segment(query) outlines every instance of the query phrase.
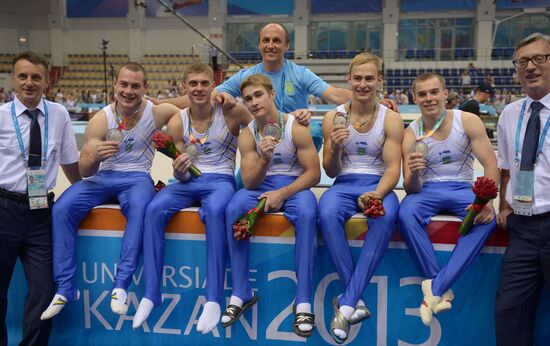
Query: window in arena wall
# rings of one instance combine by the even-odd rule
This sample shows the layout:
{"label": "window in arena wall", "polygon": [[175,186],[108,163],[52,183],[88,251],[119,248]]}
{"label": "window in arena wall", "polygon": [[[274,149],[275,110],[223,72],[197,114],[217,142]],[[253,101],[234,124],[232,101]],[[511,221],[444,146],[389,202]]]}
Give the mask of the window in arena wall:
{"label": "window in arena wall", "polygon": [[[264,26],[268,23],[227,23],[227,36],[229,51],[236,52],[258,52],[259,33],[263,26]],[[290,38],[290,50],[293,50],[294,44],[294,23],[282,23],[289,32]]]}
{"label": "window in arena wall", "polygon": [[321,21],[310,23],[310,51],[317,51],[325,52],[346,51],[351,52],[353,51],[370,50],[379,54],[382,34],[382,21],[375,21]]}
{"label": "window in arena wall", "polygon": [[456,58],[458,53],[462,56],[467,53],[469,58],[475,56],[474,49],[474,22],[473,18],[447,18],[443,19],[402,19],[399,21],[398,38],[398,60],[420,60],[424,59],[437,60],[451,60]]}
{"label": "window in arena wall", "polygon": [[[494,43],[494,47],[515,47],[521,39],[535,32],[548,33],[550,26],[550,15],[540,13],[542,14],[525,14],[503,22],[498,26]],[[503,20],[510,16],[499,16],[497,20]]]}

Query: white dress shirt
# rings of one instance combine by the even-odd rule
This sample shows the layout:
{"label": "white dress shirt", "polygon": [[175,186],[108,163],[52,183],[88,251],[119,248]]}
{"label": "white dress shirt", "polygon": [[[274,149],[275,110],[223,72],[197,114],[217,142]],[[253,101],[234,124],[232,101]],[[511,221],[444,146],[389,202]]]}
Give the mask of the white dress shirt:
{"label": "white dress shirt", "polygon": [[[28,157],[29,145],[29,136],[31,119],[24,113],[27,108],[15,96],[14,101],[0,105],[0,188],[13,192],[22,193],[27,193],[26,164],[22,157],[11,112],[12,102],[15,102],[15,111],[21,132],[25,153],[25,161]],[[62,105],[45,100],[48,110],[48,149],[46,157],[47,161],[45,168],[46,172],[47,189],[51,190],[55,185],[59,164],[69,164],[78,162],[79,156],[70,117],[67,111]],[[42,141],[41,151],[44,145],[45,135],[45,115],[44,103],[42,100],[36,108],[41,110],[38,120],[41,127]]]}
{"label": "white dress shirt", "polygon": [[[523,103],[526,102],[526,106],[521,128],[520,135],[518,155],[520,162],[524,137],[527,124],[531,115],[531,103],[537,101],[527,97],[512,103],[505,107],[499,119],[497,131],[498,143],[498,167],[502,169],[506,169],[510,171],[510,180],[506,190],[506,200],[510,205],[512,202],[512,196],[515,184],[515,177],[516,173],[519,168],[515,162],[515,151],[516,131],[520,113]],[[534,200],[532,208],[534,214],[541,214],[550,211],[550,129],[544,141],[541,153],[537,159],[534,171]],[[550,94],[546,94],[541,100],[537,100],[545,106],[540,110],[541,134],[542,137],[544,127],[550,115]]]}

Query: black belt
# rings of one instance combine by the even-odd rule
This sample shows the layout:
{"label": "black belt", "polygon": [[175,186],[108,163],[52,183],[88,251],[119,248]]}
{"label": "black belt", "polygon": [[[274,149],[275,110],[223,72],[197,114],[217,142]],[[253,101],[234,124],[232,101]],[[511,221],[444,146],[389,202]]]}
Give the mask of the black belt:
{"label": "black belt", "polygon": [[[27,203],[28,201],[28,196],[29,195],[15,192],[13,192],[3,189],[0,188],[0,198],[3,198],[11,200],[20,203]],[[53,201],[53,200],[55,196],[53,192],[49,192],[47,195],[48,201]]]}

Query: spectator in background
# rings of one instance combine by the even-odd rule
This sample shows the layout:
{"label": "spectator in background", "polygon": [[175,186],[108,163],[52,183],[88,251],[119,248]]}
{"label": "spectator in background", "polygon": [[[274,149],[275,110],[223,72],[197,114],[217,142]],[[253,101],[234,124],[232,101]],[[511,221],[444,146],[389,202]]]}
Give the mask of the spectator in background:
{"label": "spectator in background", "polygon": [[460,83],[462,87],[462,92],[464,93],[468,93],[470,89],[471,83],[471,77],[468,70],[464,70],[462,74],[459,78],[460,78]]}
{"label": "spectator in background", "polygon": [[2,104],[6,103],[7,96],[4,92],[4,88],[2,88],[4,87],[0,88],[0,104]]}
{"label": "spectator in background", "polygon": [[64,100],[64,95],[61,90],[62,89],[58,89],[54,97],[54,102],[58,103],[63,104]]}
{"label": "spectator in background", "polygon": [[461,100],[460,96],[457,92],[453,91],[451,91],[448,96],[447,99],[445,107],[447,110],[454,109],[460,104]]}
{"label": "spectator in background", "polygon": [[[484,104],[488,102],[490,95],[494,94],[494,89],[489,85],[484,82],[477,87],[474,97],[466,101],[460,105],[459,109],[463,111],[472,113],[480,116],[480,104]],[[489,138],[494,138],[493,130],[489,129],[485,129]]]}
{"label": "spectator in background", "polygon": [[475,114],[479,116],[480,114],[480,104],[484,104],[488,102],[490,95],[494,94],[494,89],[490,85],[483,82],[477,87],[474,97],[466,101],[460,105],[459,109],[463,111],[469,112]]}
{"label": "spectator in background", "polygon": [[211,46],[209,51],[211,59],[212,67],[213,71],[217,71],[218,69],[218,64],[217,60],[218,50],[216,47],[212,46]]}
{"label": "spectator in background", "polygon": [[495,80],[493,76],[489,71],[486,75],[484,83],[492,87],[493,89],[495,86]]}
{"label": "spectator in background", "polygon": [[470,62],[468,66],[467,70],[471,76],[477,76],[481,74],[481,70],[475,66],[473,62]]}

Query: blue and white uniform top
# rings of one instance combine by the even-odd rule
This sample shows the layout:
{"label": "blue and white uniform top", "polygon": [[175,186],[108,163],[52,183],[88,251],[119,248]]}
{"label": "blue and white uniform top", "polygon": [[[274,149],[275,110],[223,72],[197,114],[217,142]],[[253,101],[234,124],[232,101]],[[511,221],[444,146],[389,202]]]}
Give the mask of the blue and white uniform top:
{"label": "blue and white uniform top", "polygon": [[237,147],[237,137],[230,132],[226,124],[223,112],[222,107],[215,107],[213,121],[205,133],[200,133],[196,131],[190,126],[189,115],[189,108],[182,110],[180,114],[183,126],[183,139],[185,143],[190,143],[190,130],[196,139],[200,140],[207,137],[203,144],[197,142],[198,155],[193,161],[194,165],[204,173],[212,173],[225,174],[233,176],[235,171],[235,162]]}
{"label": "blue and white uniform top", "polygon": [[[385,140],[384,122],[387,111],[387,107],[379,104],[375,122],[370,130],[365,133],[359,133],[351,123],[348,127],[350,134],[349,138],[343,142],[344,147],[341,159],[342,165],[339,175],[354,174],[368,174],[382,176],[386,168],[383,159],[383,147]],[[345,104],[337,106],[337,111],[346,113]]]}
{"label": "blue and white uniform top", "polygon": [[[429,150],[426,156],[426,169],[423,174],[422,178],[425,182],[460,181],[473,183],[473,177],[474,173],[473,169],[474,159],[470,141],[462,126],[462,112],[459,110],[452,110],[452,116],[453,122],[451,131],[448,137],[444,140],[437,140],[432,137],[426,138],[422,140],[428,145]],[[413,130],[416,137],[419,138],[419,124],[417,119],[408,126]]]}
{"label": "blue and white uniform top", "polygon": [[308,108],[308,96],[312,94],[320,98],[329,86],[328,84],[306,67],[298,65],[291,61],[285,60],[281,69],[275,72],[265,71],[263,62],[248,68],[242,69],[222,84],[216,87],[217,93],[225,92],[235,97],[241,96],[240,86],[244,79],[255,74],[263,74],[271,79],[275,93],[275,102],[278,109],[288,113],[300,109]]}
{"label": "blue and white uniform top", "polygon": [[[146,105],[140,118],[134,127],[129,130],[122,130],[123,136],[123,140],[120,144],[118,153],[111,157],[105,160],[101,163],[100,170],[108,170],[128,172],[144,172],[149,173],[152,165],[152,161],[156,150],[152,144],[152,137],[156,130],[152,109],[153,105],[150,101],[146,101]],[[109,129],[118,127],[117,118],[110,105],[103,108],[106,115]]]}
{"label": "blue and white uniform top", "polygon": [[[294,116],[292,114],[288,114],[286,122],[284,126],[284,133],[279,143],[275,147],[272,158],[268,165],[266,176],[277,175],[298,176],[302,174],[304,170],[298,160],[296,147],[294,144],[292,134],[292,127],[295,120]],[[258,133],[256,137],[256,121],[252,120],[248,125],[248,127],[255,139],[257,152],[260,153],[259,144],[262,137]]]}

